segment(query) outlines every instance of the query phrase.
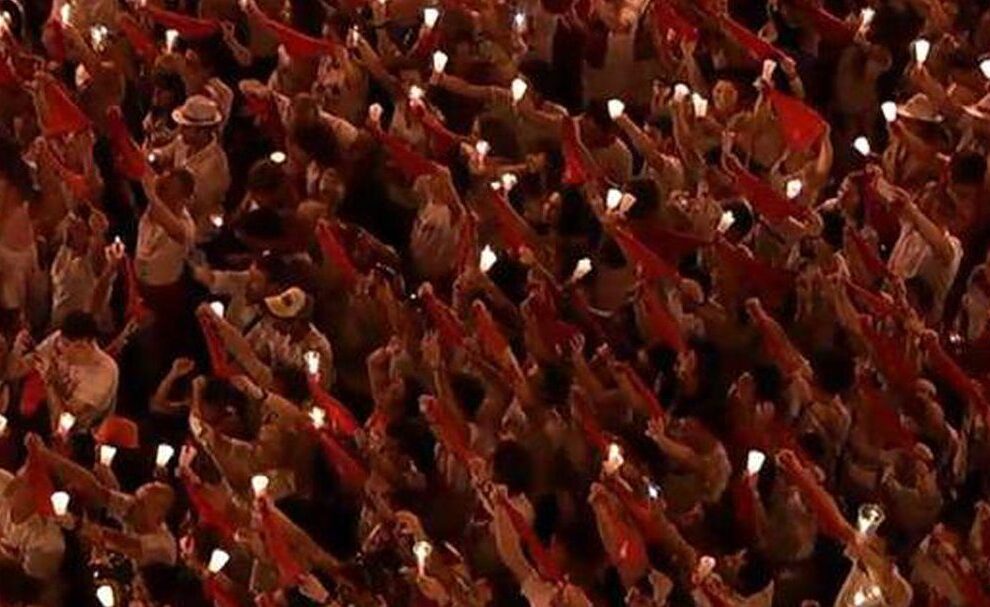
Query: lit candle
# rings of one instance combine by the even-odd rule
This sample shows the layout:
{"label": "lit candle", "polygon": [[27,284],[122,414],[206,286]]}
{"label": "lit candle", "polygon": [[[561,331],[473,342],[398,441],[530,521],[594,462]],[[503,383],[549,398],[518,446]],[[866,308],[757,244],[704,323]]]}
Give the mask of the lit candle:
{"label": "lit candle", "polygon": [[147,155],[147,160],[150,164],[154,165],[157,162],[158,158],[156,153],[152,152]]}
{"label": "lit candle", "polygon": [[690,95],[691,91],[689,87],[682,83],[677,83],[674,88],[673,99],[675,102],[679,102],[686,98]]}
{"label": "lit candle", "polygon": [[111,466],[113,460],[117,451],[116,447],[109,445],[101,445],[99,448],[99,460],[100,464],[107,467]]}
{"label": "lit candle", "polygon": [[518,33],[524,33],[526,30],[526,17],[524,13],[520,11],[514,15],[514,24],[515,28]]}
{"label": "lit candle", "polygon": [[106,40],[108,35],[108,30],[106,26],[102,25],[95,25],[90,28],[90,32],[91,44],[95,51],[101,51],[104,49]]}
{"label": "lit candle", "polygon": [[0,414],[0,436],[3,436],[6,432],[8,424],[8,420],[4,415]]}
{"label": "lit candle", "polygon": [[518,182],[517,176],[513,173],[504,173],[500,178],[502,186],[507,192],[512,190],[516,186]]}
{"label": "lit candle", "polygon": [[179,32],[174,29],[168,29],[165,33],[166,51],[170,53],[174,52],[176,44],[178,40],[179,36]]}
{"label": "lit candle", "polygon": [[219,548],[212,551],[207,567],[208,571],[212,574],[217,574],[224,568],[230,559],[230,555],[225,551]]}
{"label": "lit candle", "polygon": [[990,79],[990,58],[982,60],[979,64],[979,68],[981,72],[985,78]]}
{"label": "lit candle", "polygon": [[360,35],[357,26],[351,26],[348,32],[347,43],[348,48],[355,48],[359,45]]}
{"label": "lit candle", "polygon": [[9,34],[13,21],[13,19],[10,13],[4,10],[0,15],[0,30],[5,34]]}
{"label": "lit candle", "polygon": [[270,482],[269,478],[264,475],[256,475],[251,478],[251,484],[252,490],[256,498],[262,497],[266,492]]}
{"label": "lit candle", "polygon": [[157,446],[155,462],[157,467],[162,468],[166,467],[173,456],[175,451],[173,447],[166,443],[162,443]]}
{"label": "lit candle", "polygon": [[[949,343],[953,345],[958,345],[962,343],[963,339],[961,335],[957,332],[951,332],[948,337]],[[2,430],[0,430],[0,434],[2,434]]]}
{"label": "lit candle", "polygon": [[441,51],[435,51],[432,58],[433,68],[434,73],[443,73],[448,62],[448,55]]}
{"label": "lit candle", "polygon": [[607,107],[608,113],[611,119],[615,120],[623,114],[625,109],[625,104],[621,100],[617,99],[612,99],[607,102]]}
{"label": "lit candle", "polygon": [[409,89],[408,96],[411,102],[418,103],[416,102],[421,102],[425,94],[422,88],[416,85],[412,85]]}
{"label": "lit candle", "polygon": [[373,103],[369,108],[368,113],[370,120],[376,123],[379,122],[383,112],[383,109],[381,105],[377,103]]}
{"label": "lit candle", "polygon": [[438,20],[440,15],[440,11],[436,8],[432,7],[428,7],[423,9],[423,23],[426,28],[433,28],[436,24]]}
{"label": "lit candle", "polygon": [[220,301],[212,301],[209,305],[211,311],[219,318],[223,318],[225,314],[225,305]]}
{"label": "lit candle", "polygon": [[892,123],[896,121],[897,117],[897,104],[892,101],[886,101],[881,106],[881,110],[885,120],[888,123]]}
{"label": "lit candle", "polygon": [[746,467],[748,475],[753,476],[757,475],[760,471],[765,463],[766,457],[764,453],[758,450],[750,450],[747,455],[747,460]]}
{"label": "lit candle", "polygon": [[708,104],[708,100],[699,94],[697,93],[692,93],[691,97],[693,109],[696,116],[703,119],[707,114]]}
{"label": "lit candle", "polygon": [[610,211],[615,211],[619,206],[622,200],[623,195],[621,191],[614,188],[612,188],[607,191],[606,198],[606,208]]}
{"label": "lit candle", "polygon": [[717,231],[723,234],[729,230],[735,222],[735,218],[734,214],[730,211],[724,211],[721,216],[717,227]]}
{"label": "lit candle", "polygon": [[883,595],[881,589],[876,585],[870,585],[855,592],[853,596],[853,603],[854,607],[859,607],[878,606],[883,604]]}
{"label": "lit candle", "polygon": [[876,504],[868,503],[860,506],[858,513],[857,528],[860,533],[866,535],[871,535],[876,531],[885,519],[885,514],[882,508]]}
{"label": "lit candle", "polygon": [[610,475],[615,473],[621,468],[624,463],[624,458],[621,447],[615,443],[610,443],[607,448],[607,452],[606,459],[603,466],[605,472]]}
{"label": "lit candle", "polygon": [[222,215],[216,214],[212,214],[214,215],[210,215],[209,219],[211,223],[214,227],[218,229],[223,227],[224,223],[224,219]]}
{"label": "lit candle", "polygon": [[660,494],[660,490],[658,486],[651,482],[649,482],[647,486],[647,490],[648,496],[651,500],[655,500],[659,499]]}
{"label": "lit candle", "polygon": [[71,430],[75,423],[76,419],[74,415],[68,412],[62,412],[58,419],[58,433],[64,436],[68,434]]}
{"label": "lit candle", "polygon": [[319,352],[311,350],[304,353],[303,357],[306,368],[309,375],[314,376],[319,374],[321,360]]}
{"label": "lit candle", "polygon": [[287,155],[282,151],[273,151],[269,156],[269,160],[274,163],[279,165],[284,164],[287,160]]}
{"label": "lit candle", "polygon": [[321,408],[317,407],[313,407],[308,410],[308,415],[314,427],[318,430],[323,429],[326,425],[326,412]]}
{"label": "lit candle", "polygon": [[112,585],[104,584],[98,587],[96,591],[96,596],[99,602],[102,607],[115,607],[115,595]]}
{"label": "lit candle", "polygon": [[479,263],[479,269],[484,273],[486,273],[494,266],[498,259],[496,254],[490,245],[486,245],[481,251]]}
{"label": "lit candle", "polygon": [[862,9],[860,13],[861,21],[861,28],[866,28],[870,26],[874,18],[876,13],[874,9],[870,7],[867,7]]}
{"label": "lit candle", "polygon": [[72,17],[72,6],[67,3],[61,7],[59,11],[60,17],[61,22],[66,25],[71,25]]}
{"label": "lit candle", "polygon": [[51,494],[50,500],[55,516],[63,516],[67,513],[70,500],[69,494],[63,491],[58,491]]}
{"label": "lit candle", "polygon": [[481,162],[484,162],[487,156],[490,151],[490,145],[487,141],[483,140],[478,140],[475,145],[475,150],[478,156],[478,160]]}
{"label": "lit candle", "polygon": [[528,85],[524,80],[517,78],[512,81],[510,86],[511,94],[514,103],[518,103],[525,95],[528,89]]}
{"label": "lit candle", "polygon": [[431,554],[433,549],[431,544],[423,539],[415,543],[413,547],[413,552],[417,562],[417,570],[419,575],[422,576],[425,574],[425,569],[426,561]]}
{"label": "lit candle", "polygon": [[572,273],[571,280],[577,282],[592,271],[593,267],[590,259],[586,257],[579,259]]}
{"label": "lit candle", "polygon": [[858,136],[854,141],[853,146],[855,150],[864,156],[869,156],[872,150],[871,145],[868,139],[864,136]]}
{"label": "lit candle", "polygon": [[801,193],[803,189],[803,182],[799,179],[794,178],[786,182],[786,194],[787,198],[792,200],[798,197]]}
{"label": "lit candle", "polygon": [[913,49],[915,61],[919,65],[923,65],[926,61],[929,55],[931,49],[931,45],[929,41],[923,38],[919,38],[913,42]]}

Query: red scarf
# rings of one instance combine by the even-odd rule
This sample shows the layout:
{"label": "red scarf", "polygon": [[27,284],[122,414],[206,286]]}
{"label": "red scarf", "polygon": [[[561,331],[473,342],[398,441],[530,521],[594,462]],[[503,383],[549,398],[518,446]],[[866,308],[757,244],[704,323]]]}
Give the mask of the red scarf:
{"label": "red scarf", "polygon": [[68,93],[60,83],[52,79],[46,78],[41,80],[40,89],[41,99],[38,118],[41,125],[44,136],[51,137],[75,133],[88,129],[91,123],[88,117],[70,97]]}
{"label": "red scarf", "polygon": [[114,106],[107,109],[107,129],[116,169],[125,177],[134,181],[141,181],[150,169],[145,155],[133,139],[124,122],[120,107]]}
{"label": "red scarf", "polygon": [[339,272],[347,289],[351,289],[357,284],[360,275],[346,249],[340,241],[333,225],[327,222],[320,222],[317,226],[316,231],[317,239],[324,256]]}
{"label": "red scarf", "polygon": [[190,39],[198,39],[207,38],[220,32],[220,22],[214,19],[202,19],[156,7],[149,4],[141,9],[154,21],[165,28],[176,30],[182,37]]}
{"label": "red scarf", "polygon": [[259,11],[256,15],[261,25],[273,33],[290,56],[296,58],[311,58],[335,52],[340,47],[334,40],[314,37],[304,34],[281,22],[271,18]]}
{"label": "red scarf", "polygon": [[767,93],[777,115],[783,134],[791,150],[798,152],[802,152],[808,149],[827,132],[827,123],[815,110],[800,100],[771,88]]}
{"label": "red scarf", "polygon": [[325,411],[331,426],[335,431],[350,437],[354,435],[361,427],[351,412],[338,400],[326,392],[315,375],[308,375],[309,390],[315,404]]}
{"label": "red scarf", "polygon": [[630,232],[626,227],[616,226],[610,232],[629,263],[642,271],[644,279],[650,282],[663,279],[675,280],[679,278],[678,270],[658,255]]}
{"label": "red scarf", "polygon": [[118,25],[136,53],[143,61],[150,64],[154,64],[158,56],[158,47],[137,21],[129,14],[122,14],[118,21]]}
{"label": "red scarf", "polygon": [[279,582],[282,587],[290,587],[296,585],[305,571],[294,555],[286,538],[282,522],[273,510],[267,499],[259,499],[258,503],[261,519],[261,533],[268,555],[275,563],[279,576]]}

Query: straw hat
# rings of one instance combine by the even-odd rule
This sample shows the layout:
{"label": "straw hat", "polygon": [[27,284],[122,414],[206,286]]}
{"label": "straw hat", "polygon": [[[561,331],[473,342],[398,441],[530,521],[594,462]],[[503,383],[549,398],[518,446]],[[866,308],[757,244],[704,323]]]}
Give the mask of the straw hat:
{"label": "straw hat", "polygon": [[933,123],[940,123],[944,118],[938,114],[937,109],[928,97],[922,93],[918,93],[912,97],[905,103],[898,105],[897,112],[898,116],[919,121]]}
{"label": "straw hat", "polygon": [[173,111],[172,118],[178,124],[184,126],[210,127],[219,124],[223,118],[222,114],[216,102],[203,95],[193,95],[187,99],[183,105]]}
{"label": "straw hat", "polygon": [[293,319],[302,315],[306,310],[308,303],[308,297],[304,291],[297,287],[292,287],[279,294],[264,299],[264,304],[267,310],[274,316],[281,319]]}

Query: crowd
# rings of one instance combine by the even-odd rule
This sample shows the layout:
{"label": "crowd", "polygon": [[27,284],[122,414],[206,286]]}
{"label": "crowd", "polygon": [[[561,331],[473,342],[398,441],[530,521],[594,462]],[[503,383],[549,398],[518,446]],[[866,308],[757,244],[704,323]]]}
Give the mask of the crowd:
{"label": "crowd", "polygon": [[737,606],[990,607],[990,0],[1,0],[0,25],[0,605],[444,607]]}

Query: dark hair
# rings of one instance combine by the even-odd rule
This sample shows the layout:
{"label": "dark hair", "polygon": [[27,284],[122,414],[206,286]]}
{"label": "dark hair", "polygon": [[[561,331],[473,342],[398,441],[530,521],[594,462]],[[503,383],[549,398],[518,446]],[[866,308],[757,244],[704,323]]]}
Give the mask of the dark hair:
{"label": "dark hair", "polygon": [[152,78],[154,88],[167,90],[174,95],[177,100],[185,99],[187,95],[185,83],[181,76],[174,71],[162,69],[156,69]]}
{"label": "dark hair", "polygon": [[91,315],[87,313],[79,311],[75,311],[68,314],[61,324],[61,336],[69,340],[73,341],[94,340],[100,335],[95,321]]}
{"label": "dark hair", "polygon": [[950,169],[951,179],[953,183],[963,185],[973,185],[978,186],[984,183],[986,175],[986,159],[980,154],[973,152],[965,152],[952,157],[950,164]]}
{"label": "dark hair", "polygon": [[530,489],[532,482],[532,459],[523,447],[515,441],[502,441],[497,445],[494,456],[493,469],[493,475],[497,482],[504,483],[511,494],[524,493]]}
{"label": "dark hair", "polygon": [[245,396],[228,382],[215,378],[208,378],[202,392],[202,398],[205,403],[209,404],[221,409],[231,407],[239,413],[246,407],[246,400]]}
{"label": "dark hair", "polygon": [[282,365],[276,365],[273,371],[273,375],[280,392],[285,398],[294,403],[301,403],[307,400],[309,396],[308,378],[305,371],[297,367]]}
{"label": "dark hair", "polygon": [[170,183],[174,181],[178,184],[181,189],[181,194],[186,197],[192,196],[195,190],[196,183],[195,178],[191,172],[184,168],[178,168],[170,171],[163,176],[163,183]]}
{"label": "dark hair", "polygon": [[338,144],[335,134],[330,126],[322,122],[297,125],[292,131],[292,138],[296,145],[320,165],[326,167],[333,166],[339,161]]}
{"label": "dark hair", "polygon": [[247,189],[254,192],[275,193],[282,187],[286,180],[285,172],[282,166],[267,158],[256,163],[250,168],[247,178]]}
{"label": "dark hair", "polygon": [[605,99],[595,99],[590,102],[585,113],[595,126],[605,133],[612,133],[614,129],[614,122],[608,114],[607,105]]}
{"label": "dark hair", "polygon": [[654,180],[647,178],[636,178],[629,182],[627,186],[627,192],[636,198],[636,202],[629,210],[626,216],[630,219],[640,219],[645,218],[655,213],[660,203],[660,194],[658,186]]}

